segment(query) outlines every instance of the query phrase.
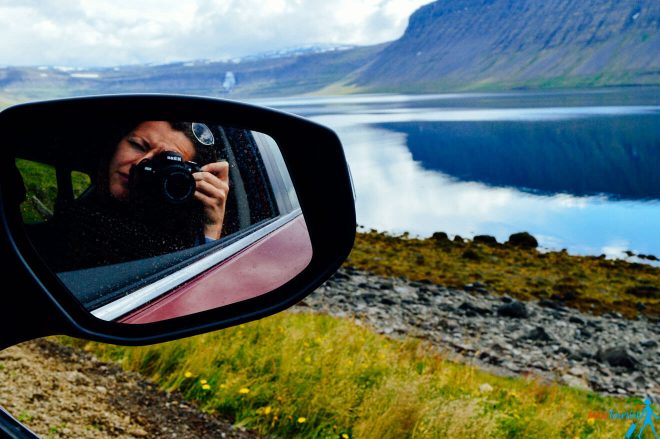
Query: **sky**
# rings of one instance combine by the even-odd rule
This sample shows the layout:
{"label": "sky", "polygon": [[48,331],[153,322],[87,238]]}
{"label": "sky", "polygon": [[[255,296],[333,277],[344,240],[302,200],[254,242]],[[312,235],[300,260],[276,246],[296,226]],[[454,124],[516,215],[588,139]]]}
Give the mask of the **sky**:
{"label": "sky", "polygon": [[131,0],[0,0],[0,65],[89,67],[199,60],[203,59],[220,60],[313,44],[367,45],[394,40],[402,35],[412,12],[429,0]]}

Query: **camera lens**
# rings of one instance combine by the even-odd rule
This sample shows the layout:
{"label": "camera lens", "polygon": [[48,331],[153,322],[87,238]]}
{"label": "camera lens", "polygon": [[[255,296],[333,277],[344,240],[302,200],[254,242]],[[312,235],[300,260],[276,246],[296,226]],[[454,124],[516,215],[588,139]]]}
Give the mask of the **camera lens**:
{"label": "camera lens", "polygon": [[165,176],[163,180],[163,194],[169,202],[176,204],[188,201],[194,192],[195,188],[195,181],[191,174],[188,172],[175,171]]}

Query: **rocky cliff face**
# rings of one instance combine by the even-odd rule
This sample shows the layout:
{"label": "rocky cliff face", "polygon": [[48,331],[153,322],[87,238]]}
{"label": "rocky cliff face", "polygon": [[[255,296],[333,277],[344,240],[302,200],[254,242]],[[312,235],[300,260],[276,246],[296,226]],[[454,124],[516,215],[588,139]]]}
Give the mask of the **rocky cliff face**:
{"label": "rocky cliff face", "polygon": [[569,0],[440,0],[420,8],[411,17],[405,34],[386,48],[362,73],[356,80],[357,85],[382,89],[395,88],[404,82],[411,91],[487,86],[545,86],[658,83],[660,76],[660,2],[653,0],[584,0],[577,2]]}

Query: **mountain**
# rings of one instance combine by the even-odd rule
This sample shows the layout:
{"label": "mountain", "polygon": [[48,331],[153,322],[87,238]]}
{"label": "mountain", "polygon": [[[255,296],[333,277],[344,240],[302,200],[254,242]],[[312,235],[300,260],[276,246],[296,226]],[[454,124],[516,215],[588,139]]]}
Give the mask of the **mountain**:
{"label": "mountain", "polygon": [[58,67],[0,67],[0,95],[15,96],[19,99],[40,99],[76,95],[132,92],[153,93],[178,93],[212,95],[251,96],[279,96],[312,93],[342,80],[371,61],[386,45],[367,46],[369,47],[321,49],[302,49],[283,53],[279,52],[229,61],[204,61],[182,62],[159,65],[120,66],[113,68],[77,69]]}
{"label": "mountain", "polygon": [[388,92],[407,92],[411,93],[526,88],[557,88],[660,84],[660,0],[439,0],[422,7],[413,14],[403,36],[394,42],[366,47],[311,46],[283,52],[274,52],[227,62],[198,61],[163,65],[125,66],[114,68],[73,70],[53,67],[0,67],[0,94],[29,99],[88,94],[134,92],[184,93],[210,95],[251,96],[279,96],[315,93]]}
{"label": "mountain", "polygon": [[384,49],[378,56],[354,81],[356,85],[374,90],[427,91],[479,88],[545,87],[644,84],[660,84],[660,0],[483,0],[440,0],[421,7],[411,17],[404,35]]}

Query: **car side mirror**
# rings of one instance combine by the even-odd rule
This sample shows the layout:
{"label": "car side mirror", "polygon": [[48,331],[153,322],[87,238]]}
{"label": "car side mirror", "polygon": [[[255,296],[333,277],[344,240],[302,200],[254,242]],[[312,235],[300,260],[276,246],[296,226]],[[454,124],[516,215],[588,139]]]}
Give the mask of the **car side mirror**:
{"label": "car side mirror", "polygon": [[0,112],[2,134],[0,189],[3,224],[0,247],[10,262],[4,266],[5,279],[16,279],[15,293],[5,294],[1,329],[16,336],[7,345],[31,338],[59,333],[118,344],[148,344],[217,329],[270,315],[295,304],[333,273],[350,252],[355,234],[355,209],[349,173],[340,142],[332,130],[292,115],[231,101],[194,97],[154,95],[122,95],[61,100],[19,105]]}

